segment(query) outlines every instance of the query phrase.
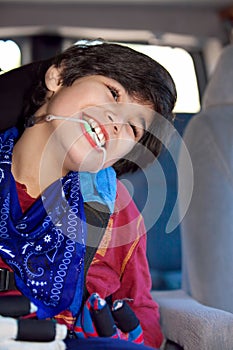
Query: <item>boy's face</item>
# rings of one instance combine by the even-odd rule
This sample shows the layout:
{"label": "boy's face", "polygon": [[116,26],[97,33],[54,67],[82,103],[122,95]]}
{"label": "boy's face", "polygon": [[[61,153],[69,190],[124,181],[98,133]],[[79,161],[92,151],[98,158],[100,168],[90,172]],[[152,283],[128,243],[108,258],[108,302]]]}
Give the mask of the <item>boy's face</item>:
{"label": "boy's face", "polygon": [[[58,78],[56,82],[53,74],[53,83],[47,86],[53,93],[52,97],[38,110],[37,116],[42,114],[66,117],[70,120],[53,120],[49,122],[47,126],[50,131],[53,143],[56,142],[58,147],[59,156],[63,157],[63,169],[66,171],[74,170],[95,172],[101,168],[113,165],[118,159],[122,158],[130,151],[143,135],[145,129],[148,129],[153,117],[153,112],[151,107],[141,104],[127,94],[121,84],[114,80],[100,75],[87,76],[77,80],[69,87],[61,85]],[[76,118],[87,122],[86,126],[81,122],[75,121]]]}

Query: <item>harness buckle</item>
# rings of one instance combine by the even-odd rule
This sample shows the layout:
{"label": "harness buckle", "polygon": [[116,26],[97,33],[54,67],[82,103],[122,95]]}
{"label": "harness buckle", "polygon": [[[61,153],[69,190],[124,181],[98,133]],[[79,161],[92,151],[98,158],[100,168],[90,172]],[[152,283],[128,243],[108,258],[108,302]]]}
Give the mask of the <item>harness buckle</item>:
{"label": "harness buckle", "polygon": [[8,269],[4,268],[0,268],[0,292],[4,292],[9,290],[10,275],[10,271]]}

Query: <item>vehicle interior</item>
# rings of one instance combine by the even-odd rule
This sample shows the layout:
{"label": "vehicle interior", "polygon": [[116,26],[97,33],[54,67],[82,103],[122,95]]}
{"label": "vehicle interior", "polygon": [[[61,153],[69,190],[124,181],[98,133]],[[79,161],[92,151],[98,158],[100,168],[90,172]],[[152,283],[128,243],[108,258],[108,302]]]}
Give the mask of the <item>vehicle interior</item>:
{"label": "vehicle interior", "polygon": [[[165,338],[162,349],[167,350],[177,349],[192,350],[233,350],[233,298],[232,271],[232,224],[233,166],[230,136],[233,126],[224,119],[233,115],[233,56],[233,50],[225,62],[221,72],[222,82],[215,81],[217,88],[208,85],[215,72],[225,48],[232,44],[233,36],[233,0],[84,0],[0,0],[0,74],[30,62],[50,58],[63,49],[83,39],[101,39],[128,45],[157,59],[170,72],[177,86],[178,97],[175,109],[174,129],[169,142],[160,155],[146,170],[124,175],[121,179],[134,199],[144,218],[147,230],[147,252],[152,281],[152,296],[159,302],[161,314],[161,323]],[[196,174],[192,164],[196,159],[196,153],[191,151],[191,144],[197,149],[200,142],[205,144],[205,134],[201,123],[193,123],[193,132],[189,127],[189,123],[198,115],[202,114],[208,120],[208,102],[213,99],[209,114],[216,113],[219,124],[214,135],[218,135],[218,130],[225,130],[223,154],[227,154],[229,158],[219,160],[219,167],[226,168],[226,173],[218,175],[222,183],[215,183],[211,176],[218,173],[215,168],[205,168],[205,174],[208,178],[202,188],[195,184],[202,178],[202,172]],[[213,211],[208,211],[211,205],[217,202],[223,206]],[[205,192],[206,188],[219,188],[219,191],[210,195]],[[222,92],[224,99],[219,102],[215,88]],[[226,109],[213,110],[215,103],[219,106],[227,105]],[[193,196],[197,187],[203,197]],[[201,169],[202,163],[206,163],[210,156],[205,159],[200,165],[197,161],[197,168]],[[209,200],[207,205],[202,204],[204,195]],[[184,133],[187,137],[187,150],[183,137]],[[216,251],[215,256],[209,256],[210,251]],[[185,183],[186,193],[181,189]],[[184,163],[179,163],[181,154]],[[191,142],[191,135],[196,141]],[[223,180],[227,176],[226,185]],[[209,144],[206,140],[206,150]],[[216,230],[216,235],[211,234]]]}

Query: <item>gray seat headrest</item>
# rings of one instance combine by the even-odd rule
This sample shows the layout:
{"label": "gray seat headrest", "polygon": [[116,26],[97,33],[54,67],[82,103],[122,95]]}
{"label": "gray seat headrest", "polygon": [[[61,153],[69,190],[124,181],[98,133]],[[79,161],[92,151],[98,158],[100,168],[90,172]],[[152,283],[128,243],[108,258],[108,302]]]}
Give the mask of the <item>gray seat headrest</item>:
{"label": "gray seat headrest", "polygon": [[204,94],[202,104],[204,110],[210,107],[218,105],[233,104],[233,45],[227,45],[224,49],[220,56],[213,74],[211,77]]}

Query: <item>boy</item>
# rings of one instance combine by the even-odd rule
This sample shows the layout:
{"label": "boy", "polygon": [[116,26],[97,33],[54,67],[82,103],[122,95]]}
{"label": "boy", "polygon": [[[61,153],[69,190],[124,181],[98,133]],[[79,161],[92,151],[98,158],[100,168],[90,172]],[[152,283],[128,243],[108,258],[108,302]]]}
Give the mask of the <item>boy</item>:
{"label": "boy", "polygon": [[[4,148],[12,146],[8,153],[3,152],[3,157],[12,157],[8,167],[3,169],[4,179],[8,179],[8,187],[4,187],[1,206],[9,202],[8,192],[13,199],[18,196],[21,208],[25,213],[20,215],[20,207],[15,207],[17,220],[13,222],[7,220],[7,227],[14,227],[16,246],[7,245],[12,235],[8,228],[6,237],[2,236],[0,241],[10,249],[19,249],[17,242],[17,234],[25,238],[20,249],[27,257],[23,261],[13,260],[5,253],[0,254],[7,264],[15,268],[17,287],[38,306],[38,317],[55,317],[65,324],[71,315],[62,310],[68,310],[72,316],[72,327],[81,307],[83,279],[83,263],[85,252],[85,219],[82,200],[82,175],[80,193],[78,172],[93,172],[113,166],[118,176],[146,165],[159,154],[162,142],[153,135],[158,128],[158,120],[153,112],[157,112],[170,121],[173,117],[172,112],[176,99],[176,92],[174,84],[168,72],[155,61],[126,47],[114,44],[103,43],[98,45],[88,46],[73,46],[55,58],[33,92],[24,112],[26,129],[20,137],[11,129],[4,133],[2,144]],[[97,292],[103,297],[135,299],[130,304],[140,321],[144,332],[145,344],[158,347],[161,342],[161,333],[159,328],[157,304],[153,303],[149,295],[150,283],[147,263],[145,257],[145,229],[136,208],[118,181],[114,213],[109,223],[102,245],[96,254],[87,276],[86,285],[89,293]],[[66,262],[67,272],[63,280],[64,269],[58,270],[61,259]],[[111,188],[117,180],[110,176],[106,183]],[[125,234],[122,242],[116,233],[121,231]],[[70,225],[69,215],[76,213]],[[144,286],[144,293],[140,293],[140,284]],[[52,270],[50,275],[44,273],[48,268]],[[148,149],[153,156],[148,157]],[[36,283],[40,284],[39,288],[34,287]],[[59,192],[62,198],[55,196]],[[64,212],[58,212],[64,206]],[[73,227],[78,227],[74,234]],[[133,235],[135,228],[138,234]],[[58,280],[57,272],[61,272]]]}

